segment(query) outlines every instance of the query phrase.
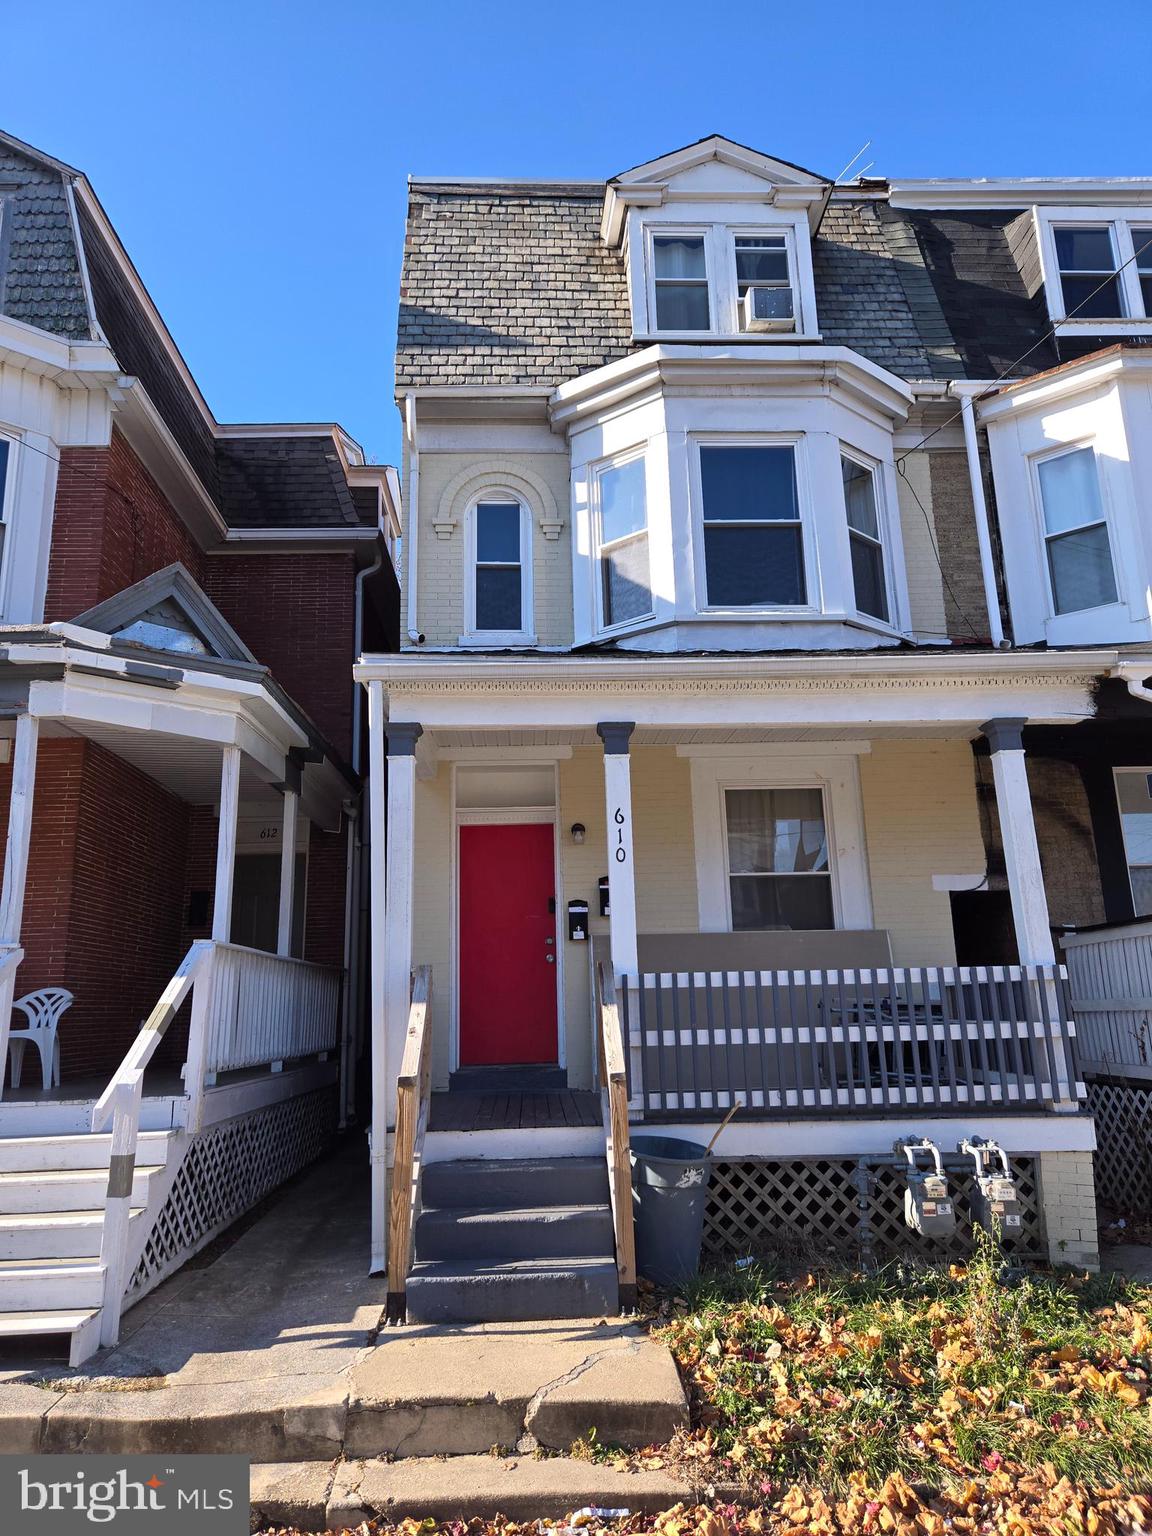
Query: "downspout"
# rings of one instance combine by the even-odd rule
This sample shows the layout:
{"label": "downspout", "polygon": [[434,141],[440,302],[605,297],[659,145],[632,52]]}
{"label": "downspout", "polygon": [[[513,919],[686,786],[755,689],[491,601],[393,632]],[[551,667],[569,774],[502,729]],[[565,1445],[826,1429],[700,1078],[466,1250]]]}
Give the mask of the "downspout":
{"label": "downspout", "polygon": [[405,395],[404,413],[405,435],[408,448],[408,517],[404,535],[407,546],[407,637],[414,644],[422,644],[424,639],[416,623],[418,556],[419,454],[417,443],[416,416],[416,398],[414,392],[410,391]]}
{"label": "downspout", "polygon": [[953,381],[949,387],[952,394],[960,400],[962,422],[968,471],[976,525],[982,577],[991,641],[994,647],[1003,649],[1006,645],[999,602],[988,512],[981,469],[974,411],[974,396],[987,393],[987,385]]}
{"label": "downspout", "polygon": [[359,916],[358,903],[354,901],[356,881],[356,846],[359,817],[359,806],[345,801],[347,837],[345,908],[345,924],[343,954],[345,981],[343,996],[339,1088],[340,1097],[339,1127],[342,1131],[348,1122],[350,1108],[354,1103],[354,1062],[351,1040],[354,1022],[358,1015],[359,981],[359,965],[357,925]]}
{"label": "downspout", "polygon": [[1130,695],[1145,702],[1152,703],[1152,690],[1145,685],[1146,678],[1152,674],[1152,662],[1140,663],[1122,663],[1113,669],[1113,674],[1124,682]]}

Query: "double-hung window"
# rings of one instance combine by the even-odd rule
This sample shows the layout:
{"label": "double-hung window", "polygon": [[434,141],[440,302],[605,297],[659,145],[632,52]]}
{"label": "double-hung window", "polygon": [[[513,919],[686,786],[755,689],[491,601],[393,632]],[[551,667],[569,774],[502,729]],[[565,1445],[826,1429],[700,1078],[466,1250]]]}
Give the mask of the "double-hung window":
{"label": "double-hung window", "polygon": [[857,612],[888,622],[889,616],[884,553],[874,470],[847,455],[841,454],[841,467],[850,544],[851,562]]}
{"label": "double-hung window", "polygon": [[1152,226],[1133,227],[1131,231],[1134,249],[1136,270],[1140,287],[1144,313],[1146,317],[1152,318]]}
{"label": "double-hung window", "polygon": [[705,238],[703,234],[685,235],[653,235],[652,241],[653,280],[656,328],[661,331],[708,331],[712,325]]}
{"label": "double-hung window", "polygon": [[521,634],[529,627],[524,615],[524,578],[522,540],[523,518],[521,504],[511,501],[479,501],[474,510],[473,630],[477,633]]}
{"label": "double-hung window", "polygon": [[1109,225],[1056,226],[1054,236],[1065,314],[1077,318],[1119,318],[1125,315],[1121,294],[1112,231]]}
{"label": "double-hung window", "polygon": [[1152,774],[1144,769],[1115,770],[1116,789],[1135,917],[1152,916]]}
{"label": "double-hung window", "polygon": [[724,790],[725,839],[732,930],[767,929],[828,929],[835,926],[832,884],[823,796],[820,788],[729,788]]}
{"label": "double-hung window", "polygon": [[5,540],[7,533],[7,492],[12,460],[12,441],[0,432],[0,569],[2,569]]}
{"label": "double-hung window", "polygon": [[793,291],[787,235],[767,234],[734,237],[738,304],[744,318],[746,296],[753,287],[756,291],[754,321],[779,323],[785,325],[794,319]]}
{"label": "double-hung window", "polygon": [[1036,464],[1043,521],[1043,535],[1055,614],[1087,610],[1116,602],[1117,588],[1106,517],[1104,512],[1095,453],[1089,446],[1059,452],[1041,459]]}
{"label": "double-hung window", "polygon": [[1078,322],[1107,322],[1109,330],[1119,322],[1152,320],[1152,223],[1131,221],[1121,210],[1089,210],[1085,216],[1075,217],[1071,210],[1041,210],[1040,214],[1042,246],[1048,271],[1050,310],[1054,319]]}
{"label": "double-hung window", "polygon": [[603,467],[597,474],[598,523],[601,581],[602,624],[605,628],[627,623],[651,615],[652,608],[646,504],[645,459],[640,456]]}
{"label": "double-hung window", "polygon": [[707,606],[715,608],[802,606],[806,601],[803,534],[797,489],[795,450],[791,444],[772,445],[701,445],[699,450],[706,599]]}

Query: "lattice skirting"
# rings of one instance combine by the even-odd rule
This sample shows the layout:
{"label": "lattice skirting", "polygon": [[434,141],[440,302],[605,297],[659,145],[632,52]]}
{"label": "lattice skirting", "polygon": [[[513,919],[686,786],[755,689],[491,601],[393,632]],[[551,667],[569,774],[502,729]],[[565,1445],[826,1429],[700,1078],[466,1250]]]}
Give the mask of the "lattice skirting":
{"label": "lattice skirting", "polygon": [[335,1131],[338,1106],[336,1088],[327,1087],[270,1105],[254,1113],[212,1126],[190,1143],[167,1196],[158,1213],[127,1291],[128,1301],[136,1301],[258,1201],[318,1157],[330,1143]]}
{"label": "lattice skirting", "polygon": [[1152,1211],[1152,1087],[1095,1080],[1087,1084],[1087,1109],[1095,1119],[1098,1145],[1094,1163],[1097,1198],[1105,1205],[1124,1212],[1145,1213]]}
{"label": "lattice skirting", "polygon": [[[714,1165],[705,1220],[704,1249],[711,1256],[762,1255],[849,1256],[858,1261],[863,1253],[858,1164],[856,1159],[808,1159],[804,1160],[720,1162]],[[903,1216],[904,1178],[897,1167],[868,1165],[867,1222],[871,1254],[879,1261],[916,1255],[927,1258],[962,1257],[972,1247],[972,1229],[968,1203],[971,1175],[948,1168],[958,1217],[955,1235],[945,1248],[906,1228]],[[1035,1159],[1021,1158],[1011,1160],[1022,1199],[1023,1233],[1005,1248],[1024,1259],[1039,1259],[1045,1254]]]}

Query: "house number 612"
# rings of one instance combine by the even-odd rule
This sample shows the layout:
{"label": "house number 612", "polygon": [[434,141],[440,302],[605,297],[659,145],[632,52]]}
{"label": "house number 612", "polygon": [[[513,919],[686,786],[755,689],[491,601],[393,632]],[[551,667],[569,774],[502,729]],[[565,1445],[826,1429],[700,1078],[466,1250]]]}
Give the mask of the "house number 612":
{"label": "house number 612", "polygon": [[622,808],[617,807],[613,818],[617,826],[617,834],[618,842],[615,851],[615,861],[622,863],[627,862],[627,850],[624,845],[623,828],[626,819]]}

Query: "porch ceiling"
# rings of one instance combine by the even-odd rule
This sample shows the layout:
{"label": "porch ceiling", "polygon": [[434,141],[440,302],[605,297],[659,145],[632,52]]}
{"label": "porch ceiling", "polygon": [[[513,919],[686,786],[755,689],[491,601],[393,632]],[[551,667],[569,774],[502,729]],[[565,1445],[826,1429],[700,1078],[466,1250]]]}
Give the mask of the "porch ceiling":
{"label": "porch ceiling", "polygon": [[[151,731],[135,731],[87,721],[81,726],[46,720],[41,723],[41,738],[70,738],[83,737],[96,743],[156,781],[180,800],[196,805],[215,805],[220,794],[221,748],[219,744]],[[259,772],[252,760],[245,756],[241,760],[241,801],[247,805],[262,803],[279,806],[282,797]]]}

